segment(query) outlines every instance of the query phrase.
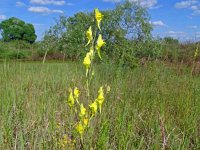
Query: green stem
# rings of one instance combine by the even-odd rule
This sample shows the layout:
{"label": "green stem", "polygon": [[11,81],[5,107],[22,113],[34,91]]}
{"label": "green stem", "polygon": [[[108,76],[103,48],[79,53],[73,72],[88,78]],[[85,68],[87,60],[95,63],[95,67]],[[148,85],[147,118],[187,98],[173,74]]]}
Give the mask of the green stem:
{"label": "green stem", "polygon": [[87,78],[86,84],[87,88],[87,92],[88,100],[89,102],[90,94],[89,83],[89,79]]}
{"label": "green stem", "polygon": [[[92,77],[91,74],[92,76],[93,65],[93,61],[94,57],[91,61],[90,67],[87,73],[86,80],[86,88],[87,92],[88,102],[90,101],[90,82]],[[96,37],[97,35],[98,29],[95,28],[95,32],[92,43],[91,45],[92,45],[94,52],[93,56],[95,56],[95,51],[96,53],[95,48]]]}
{"label": "green stem", "polygon": [[73,120],[73,111],[71,107],[70,108],[70,113],[71,119],[70,117],[71,121],[70,126],[70,131],[74,130],[73,129],[73,124],[72,126]]}
{"label": "green stem", "polygon": [[79,149],[83,150],[84,148],[83,140],[83,136],[81,134],[80,144],[81,142],[81,148]]}

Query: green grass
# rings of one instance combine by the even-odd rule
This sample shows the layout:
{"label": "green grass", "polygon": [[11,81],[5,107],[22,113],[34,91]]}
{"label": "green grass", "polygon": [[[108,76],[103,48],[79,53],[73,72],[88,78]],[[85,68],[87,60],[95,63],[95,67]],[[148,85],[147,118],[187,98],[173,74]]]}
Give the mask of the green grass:
{"label": "green grass", "polygon": [[[84,136],[84,149],[129,149],[159,149],[163,148],[163,143],[162,132],[167,140],[165,149],[200,149],[200,79],[198,76],[192,77],[188,68],[177,66],[172,66],[164,64],[160,62],[156,62],[131,70],[122,68],[120,69],[111,64],[109,65],[102,64],[96,66],[91,93],[92,97],[96,97],[99,86],[107,84],[111,86],[111,92],[106,95],[102,110],[102,115],[98,114],[91,125],[92,127]],[[0,149],[58,149],[58,146],[53,139],[58,137],[65,131],[70,136],[71,134],[70,129],[73,127],[68,127],[71,119],[69,115],[70,111],[66,103],[68,95],[68,88],[76,86],[80,89],[81,93],[80,102],[85,98],[85,70],[81,63],[64,63],[54,62],[45,64],[28,62],[23,63],[17,62],[2,62],[0,65]],[[80,143],[78,139],[75,145],[76,149],[80,149]],[[58,122],[62,124],[61,130],[56,128]]]}

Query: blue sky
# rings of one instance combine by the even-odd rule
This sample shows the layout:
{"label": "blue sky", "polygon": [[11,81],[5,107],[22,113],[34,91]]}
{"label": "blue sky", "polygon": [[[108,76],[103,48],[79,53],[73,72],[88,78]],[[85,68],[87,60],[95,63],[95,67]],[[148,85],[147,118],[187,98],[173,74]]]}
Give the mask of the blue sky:
{"label": "blue sky", "polygon": [[[111,9],[116,5],[114,4],[123,0],[0,0],[0,21],[14,16],[23,20],[26,22],[31,23],[35,26],[37,36],[39,41],[42,38],[44,31],[54,24],[54,19],[59,17],[59,15],[71,16],[77,12],[82,11],[91,11],[95,8],[99,8],[100,10]],[[189,40],[200,39],[200,0],[129,0],[132,2],[138,2],[142,6],[147,8],[150,14],[151,18],[151,22],[154,27],[153,34],[155,37],[157,36],[161,37],[168,36],[174,37],[184,41]]]}

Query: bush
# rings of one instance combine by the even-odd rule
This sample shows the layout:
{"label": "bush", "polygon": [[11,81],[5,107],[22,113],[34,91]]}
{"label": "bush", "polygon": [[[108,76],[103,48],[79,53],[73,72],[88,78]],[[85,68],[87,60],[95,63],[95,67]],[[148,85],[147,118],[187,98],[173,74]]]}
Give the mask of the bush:
{"label": "bush", "polygon": [[3,59],[21,59],[30,58],[32,51],[31,53],[32,46],[28,43],[24,41],[20,41],[4,42],[0,41],[0,58]]}
{"label": "bush", "polygon": [[5,51],[1,50],[0,53],[0,58],[3,59],[24,59],[29,57],[30,56],[30,52],[26,51],[19,51],[7,50]]}

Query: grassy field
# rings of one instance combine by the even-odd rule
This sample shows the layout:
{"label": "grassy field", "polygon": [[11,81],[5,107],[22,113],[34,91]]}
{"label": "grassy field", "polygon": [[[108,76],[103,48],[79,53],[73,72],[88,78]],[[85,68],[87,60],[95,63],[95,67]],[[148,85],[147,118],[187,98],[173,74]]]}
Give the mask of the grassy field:
{"label": "grassy field", "polygon": [[101,149],[126,149],[130,150],[135,149],[172,149],[176,150],[189,149],[200,149],[200,77],[190,75],[190,69],[183,66],[167,65],[160,62],[153,62],[141,67],[131,70],[123,68],[118,68],[111,64],[109,65],[102,64],[97,66],[95,72],[96,75],[93,80],[91,95],[95,97],[98,90],[99,86],[107,84],[111,87],[111,92],[105,95],[105,102],[103,105],[102,114],[97,114],[94,120],[91,124],[91,129],[86,132],[83,136],[83,147],[77,137],[72,137],[77,134],[73,132],[73,124],[71,122],[74,118],[70,117],[70,111],[66,103],[68,96],[68,88],[76,86],[81,90],[81,97],[80,101],[84,102],[85,96],[85,70],[81,63],[62,62],[49,62],[43,65],[39,62],[1,62],[0,68],[0,149],[4,150],[11,149],[60,149],[58,140],[65,133],[70,140],[75,140],[74,146],[70,142],[66,149]]}

